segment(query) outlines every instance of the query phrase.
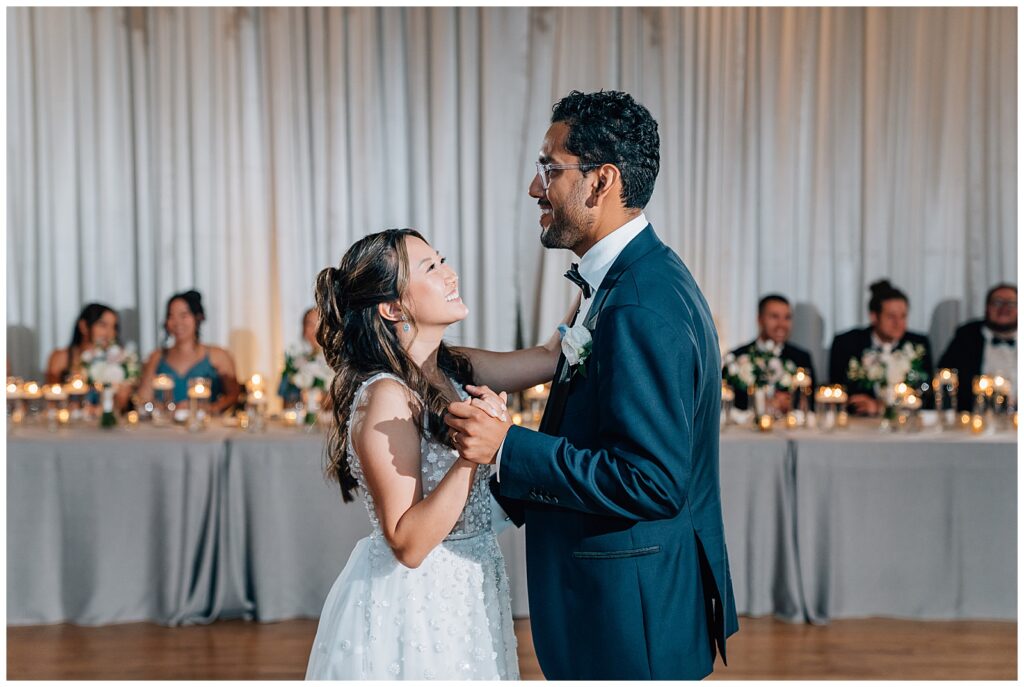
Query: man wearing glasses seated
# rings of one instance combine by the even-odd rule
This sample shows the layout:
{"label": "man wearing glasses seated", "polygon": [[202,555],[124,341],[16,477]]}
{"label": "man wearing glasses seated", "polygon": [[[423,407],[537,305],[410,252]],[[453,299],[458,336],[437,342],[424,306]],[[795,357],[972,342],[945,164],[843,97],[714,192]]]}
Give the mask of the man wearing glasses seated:
{"label": "man wearing glasses seated", "polygon": [[959,377],[958,404],[959,409],[969,410],[972,406],[972,379],[979,374],[994,375],[998,374],[1008,379],[1013,386],[1013,396],[1017,394],[1016,382],[1017,350],[1017,286],[1006,283],[1001,283],[991,288],[987,294],[984,320],[971,321],[958,328],[953,339],[939,361],[939,368],[956,368]]}

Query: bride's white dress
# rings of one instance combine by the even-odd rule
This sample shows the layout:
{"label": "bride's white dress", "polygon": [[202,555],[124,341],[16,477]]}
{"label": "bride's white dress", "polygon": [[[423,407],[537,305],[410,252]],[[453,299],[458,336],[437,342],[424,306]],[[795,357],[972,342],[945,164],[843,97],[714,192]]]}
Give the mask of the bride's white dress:
{"label": "bride's white dress", "polygon": [[[359,541],[325,600],[307,669],[306,679],[519,679],[519,674],[507,574],[492,522],[492,499],[488,488],[489,470],[479,467],[467,504],[451,533],[413,570],[398,562],[385,539],[359,463],[349,440],[348,457],[350,468],[358,482],[372,525],[371,535]],[[424,497],[435,489],[457,457],[457,452],[425,436],[421,440],[421,475]],[[366,380],[354,396],[353,411],[368,385],[386,377],[402,382],[392,375],[378,374]],[[468,397],[462,389],[458,390],[463,399]]]}

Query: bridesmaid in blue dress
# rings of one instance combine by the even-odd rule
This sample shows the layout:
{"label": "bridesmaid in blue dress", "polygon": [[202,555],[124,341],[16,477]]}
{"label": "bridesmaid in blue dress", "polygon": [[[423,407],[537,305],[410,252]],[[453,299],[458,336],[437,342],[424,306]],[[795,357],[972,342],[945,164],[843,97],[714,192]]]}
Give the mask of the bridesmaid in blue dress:
{"label": "bridesmaid in blue dress", "polygon": [[156,350],[149,356],[143,369],[138,394],[143,401],[150,401],[153,397],[153,379],[160,374],[169,375],[174,381],[173,396],[176,404],[187,399],[189,378],[204,377],[211,379],[211,411],[215,416],[230,408],[238,401],[240,389],[232,356],[224,348],[200,343],[200,326],[206,318],[200,294],[193,290],[174,295],[168,300],[164,325],[167,336],[174,343]]}

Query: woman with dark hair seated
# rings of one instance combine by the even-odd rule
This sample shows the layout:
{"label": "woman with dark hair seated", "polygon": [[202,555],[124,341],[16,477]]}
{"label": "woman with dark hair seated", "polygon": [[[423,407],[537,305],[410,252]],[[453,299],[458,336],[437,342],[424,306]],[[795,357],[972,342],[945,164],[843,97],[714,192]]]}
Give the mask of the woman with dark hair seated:
{"label": "woman with dark hair seated", "polygon": [[153,352],[148,358],[143,370],[138,394],[145,402],[153,399],[153,380],[157,375],[166,374],[174,380],[173,398],[176,404],[186,400],[188,395],[188,380],[197,376],[211,379],[211,414],[218,414],[233,406],[238,400],[240,389],[232,356],[224,348],[200,343],[200,327],[206,317],[200,294],[195,290],[172,295],[167,304],[164,326],[167,338],[174,342]]}
{"label": "woman with dark hair seated", "polygon": [[[117,312],[108,306],[100,303],[88,303],[81,311],[75,323],[69,347],[54,350],[48,360],[45,378],[46,384],[62,384],[68,382],[71,377],[78,374],[86,375],[87,371],[82,357],[85,352],[95,348],[103,349],[111,345],[119,345],[119,317]],[[126,382],[118,386],[115,396],[115,404],[122,409],[128,406],[134,385]],[[92,392],[91,402],[98,402],[98,394]]]}
{"label": "woman with dark hair seated", "polygon": [[65,383],[73,374],[84,373],[84,366],[82,362],[82,353],[94,347],[104,348],[109,345],[118,343],[119,333],[119,318],[117,312],[108,306],[98,303],[90,303],[83,308],[76,320],[71,341],[68,347],[54,350],[49,357],[45,379],[47,384]]}

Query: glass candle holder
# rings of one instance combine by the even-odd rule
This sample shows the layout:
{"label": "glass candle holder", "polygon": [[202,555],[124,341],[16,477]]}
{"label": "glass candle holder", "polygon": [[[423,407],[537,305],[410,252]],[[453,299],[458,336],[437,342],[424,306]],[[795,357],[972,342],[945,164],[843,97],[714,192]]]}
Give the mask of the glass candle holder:
{"label": "glass candle holder", "polygon": [[191,432],[197,432],[206,428],[209,413],[209,406],[212,393],[210,379],[203,377],[197,377],[188,379],[189,411],[187,429]]}
{"label": "glass candle holder", "polygon": [[33,423],[37,420],[42,408],[43,390],[38,382],[29,380],[23,384],[22,391],[22,396],[25,403],[25,422],[29,423]]}
{"label": "glass candle holder", "polygon": [[957,414],[957,400],[959,384],[957,369],[943,368],[938,371],[933,379],[933,389],[935,396],[935,406],[939,416],[942,430],[950,430],[958,427]]}
{"label": "glass candle holder", "polygon": [[733,406],[735,398],[735,393],[731,387],[723,381],[721,391],[720,426],[720,430],[724,430],[730,423],[730,418],[731,410]]}
{"label": "glass candle holder", "polygon": [[244,429],[251,432],[255,432],[262,431],[265,427],[265,419],[267,400],[266,393],[261,389],[256,389],[247,393],[246,400],[245,414],[246,420]]}
{"label": "glass candle holder", "polygon": [[986,422],[983,414],[971,414],[970,429],[973,434],[980,434],[984,432],[986,428]]}
{"label": "glass candle holder", "polygon": [[908,393],[901,402],[900,411],[900,416],[907,418],[901,424],[904,430],[910,432],[918,432],[921,428],[921,421],[920,412],[923,404],[919,396],[913,393]]}
{"label": "glass candle holder", "polygon": [[844,386],[836,384],[832,386],[833,392],[833,401],[836,405],[836,428],[843,429],[848,426],[849,415],[847,411],[847,405],[849,401],[849,396]]}
{"label": "glass candle holder", "polygon": [[61,384],[53,384],[45,386],[44,395],[46,403],[46,417],[48,430],[52,432],[60,429],[59,414],[61,410],[67,411],[67,403],[68,395],[64,388]]}
{"label": "glass candle holder", "polygon": [[993,376],[992,381],[993,382],[992,407],[993,412],[1002,419],[1009,415],[1010,409],[1010,400],[1012,392],[1012,385],[1009,379],[998,374]]}
{"label": "glass candle holder", "polygon": [[20,378],[14,377],[7,377],[7,413],[8,429],[12,430],[23,423],[25,414],[25,404],[23,392],[23,382]]}
{"label": "glass candle holder", "polygon": [[160,374],[155,377],[153,383],[153,394],[154,398],[152,412],[152,421],[154,426],[167,426],[172,423],[174,410],[173,401],[174,380],[170,375]]}
{"label": "glass candle holder", "polygon": [[830,432],[835,429],[836,421],[836,404],[834,398],[834,389],[830,386],[820,386],[816,394],[816,414],[819,418],[817,424],[820,429],[826,432]]}
{"label": "glass candle holder", "polygon": [[84,421],[86,413],[86,405],[87,399],[90,389],[86,376],[81,374],[75,374],[68,381],[65,387],[69,397],[70,423],[79,423]]}
{"label": "glass candle holder", "polygon": [[974,377],[972,385],[972,393],[974,397],[974,402],[972,410],[972,415],[984,415],[990,408],[992,397],[995,391],[993,379],[987,375],[979,375]]}
{"label": "glass candle holder", "polygon": [[806,426],[810,411],[812,389],[811,386],[813,381],[804,368],[798,367],[793,376],[793,392],[794,396],[792,409],[799,412],[796,413],[797,421],[797,426]]}

